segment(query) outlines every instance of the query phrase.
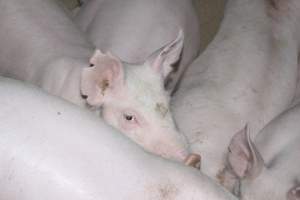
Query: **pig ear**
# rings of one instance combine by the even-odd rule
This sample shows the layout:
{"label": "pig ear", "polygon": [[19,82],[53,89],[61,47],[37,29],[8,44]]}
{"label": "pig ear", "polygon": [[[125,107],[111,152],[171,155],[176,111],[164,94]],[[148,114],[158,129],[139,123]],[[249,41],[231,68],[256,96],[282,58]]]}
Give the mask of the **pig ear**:
{"label": "pig ear", "polygon": [[300,200],[300,186],[298,183],[298,185],[289,190],[287,194],[287,200]]}
{"label": "pig ear", "polygon": [[219,183],[225,187],[228,190],[234,194],[237,195],[239,194],[239,188],[240,190],[239,183],[240,183],[238,178],[234,172],[230,169],[227,167],[225,167],[222,171],[218,173],[217,177],[219,181]]}
{"label": "pig ear", "polygon": [[254,144],[251,140],[249,135],[248,126],[244,126],[246,127],[240,131],[235,135],[233,137],[229,146],[228,161],[234,173],[240,178],[253,178],[257,177],[260,173],[264,166],[264,163],[262,158],[260,154],[257,150]]}
{"label": "pig ear", "polygon": [[90,59],[89,61],[91,65],[96,65],[97,61],[99,57],[103,57],[107,54],[102,53],[101,50],[97,49],[96,49],[94,53]]}
{"label": "pig ear", "polygon": [[101,106],[104,100],[106,93],[115,89],[122,86],[123,80],[123,67],[120,60],[109,53],[105,55],[98,50],[96,50],[94,54],[90,60],[92,67],[84,68],[81,75],[81,91],[82,95],[86,96],[87,103],[92,106]]}
{"label": "pig ear", "polygon": [[184,39],[184,35],[182,30],[180,30],[177,36],[177,38],[165,46],[160,49],[156,51],[150,56],[148,58],[146,62],[148,62],[155,71],[161,74],[165,78],[167,77],[169,73],[173,70],[172,64],[174,64],[179,61],[183,47]]}

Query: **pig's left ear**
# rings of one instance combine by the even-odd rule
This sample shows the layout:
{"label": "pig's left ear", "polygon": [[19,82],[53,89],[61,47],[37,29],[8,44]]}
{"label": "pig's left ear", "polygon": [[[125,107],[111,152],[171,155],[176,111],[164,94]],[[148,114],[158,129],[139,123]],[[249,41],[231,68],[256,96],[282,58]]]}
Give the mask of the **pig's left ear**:
{"label": "pig's left ear", "polygon": [[117,88],[122,86],[123,82],[123,66],[120,60],[111,54],[110,53],[104,54],[99,50],[96,50],[94,54],[90,59],[91,67],[84,68],[81,75],[81,94],[85,96],[88,104],[92,106],[98,107],[102,105],[105,97],[108,92],[116,91]]}
{"label": "pig's left ear", "polygon": [[145,61],[150,64],[153,69],[157,72],[162,74],[165,79],[168,75],[173,69],[172,64],[174,64],[179,61],[183,48],[184,39],[184,35],[182,30],[180,30],[175,40],[174,40],[168,44],[156,51],[150,56],[149,55],[148,59]]}
{"label": "pig's left ear", "polygon": [[246,125],[245,128],[240,131],[235,135],[233,137],[229,146],[229,151],[227,159],[229,164],[233,171],[240,179],[245,178],[251,178],[249,179],[255,178],[259,175],[264,166],[264,162],[262,157],[251,140],[248,132],[248,128]]}

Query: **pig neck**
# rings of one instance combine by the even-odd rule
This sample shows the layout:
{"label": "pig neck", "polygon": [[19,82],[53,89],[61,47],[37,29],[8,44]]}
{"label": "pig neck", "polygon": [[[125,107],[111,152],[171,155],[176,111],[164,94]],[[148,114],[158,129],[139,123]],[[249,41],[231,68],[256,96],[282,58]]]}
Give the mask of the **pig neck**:
{"label": "pig neck", "polygon": [[[188,89],[195,94],[187,94],[195,97],[199,106],[198,121],[196,129],[202,132],[186,128],[190,131],[183,130],[191,143],[191,148],[194,152],[202,154],[203,160],[203,171],[214,178],[223,167],[226,150],[231,138],[236,132],[244,127],[246,123],[251,122],[250,127],[253,138],[261,128],[275,116],[282,112],[292,100],[295,83],[297,78],[295,72],[297,68],[297,41],[295,37],[295,28],[291,27],[293,24],[275,22],[269,15],[267,1],[257,0],[233,0],[228,2],[225,18],[216,37],[206,50],[188,69],[182,82],[182,88]],[[292,77],[288,81],[283,76]],[[220,139],[221,134],[227,136]]]}

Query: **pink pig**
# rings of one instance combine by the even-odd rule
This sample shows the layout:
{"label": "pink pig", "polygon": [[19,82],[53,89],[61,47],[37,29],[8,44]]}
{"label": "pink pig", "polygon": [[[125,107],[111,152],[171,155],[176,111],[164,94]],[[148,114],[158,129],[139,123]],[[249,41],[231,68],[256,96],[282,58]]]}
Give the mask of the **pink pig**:
{"label": "pink pig", "polygon": [[182,79],[180,87],[172,100],[172,110],[180,130],[187,136],[191,151],[201,154],[203,163],[201,167],[202,171],[217,179],[219,171],[223,169],[225,160],[225,154],[233,134],[242,129],[247,122],[251,130],[251,136],[255,136],[267,123],[289,107],[295,95],[297,80],[298,61],[300,38],[300,23],[300,0],[228,0],[223,21],[219,31],[214,39],[205,50],[192,64],[187,70]]}
{"label": "pink pig", "polygon": [[201,199],[210,200],[238,200],[232,194],[197,170],[159,157],[145,152],[137,145],[89,112],[49,94],[36,87],[31,86],[22,82],[0,77],[0,177],[0,200],[168,200]]}

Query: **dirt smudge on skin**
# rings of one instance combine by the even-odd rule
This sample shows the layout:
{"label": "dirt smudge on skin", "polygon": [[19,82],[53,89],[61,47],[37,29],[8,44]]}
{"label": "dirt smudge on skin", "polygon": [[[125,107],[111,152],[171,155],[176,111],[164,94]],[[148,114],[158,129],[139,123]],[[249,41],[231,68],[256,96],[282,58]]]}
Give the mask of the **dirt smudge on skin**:
{"label": "dirt smudge on skin", "polygon": [[179,188],[174,184],[169,181],[164,181],[164,183],[152,184],[150,186],[146,187],[146,193],[149,193],[146,195],[150,197],[149,200],[176,200],[179,193]]}
{"label": "dirt smudge on skin", "polygon": [[103,96],[104,96],[105,91],[109,86],[109,81],[106,79],[104,79],[99,85],[100,88]]}
{"label": "dirt smudge on skin", "polygon": [[163,119],[167,114],[169,110],[168,109],[163,103],[156,103],[156,107],[155,108],[156,112],[158,112],[162,115]]}

